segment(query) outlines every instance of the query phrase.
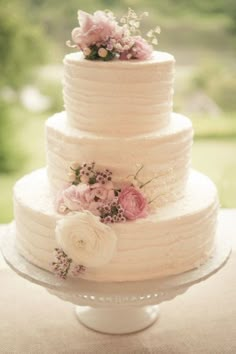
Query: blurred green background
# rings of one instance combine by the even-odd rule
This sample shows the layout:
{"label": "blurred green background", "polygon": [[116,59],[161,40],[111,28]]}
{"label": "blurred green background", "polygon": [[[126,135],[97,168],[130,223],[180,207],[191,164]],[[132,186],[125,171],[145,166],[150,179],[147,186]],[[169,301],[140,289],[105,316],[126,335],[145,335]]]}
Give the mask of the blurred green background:
{"label": "blurred green background", "polygon": [[159,40],[158,50],[171,52],[176,57],[175,110],[189,116],[192,120],[195,131],[195,137],[193,149],[193,166],[211,177],[217,185],[222,206],[227,208],[236,207],[236,62],[235,58],[236,46],[236,0],[170,0],[166,1],[146,0],[121,0],[117,1],[107,0],[69,0],[65,1],[49,0],[0,0],[0,171],[0,223],[9,222],[12,218],[12,188],[18,178],[31,170],[45,165],[44,136],[44,123],[50,114],[63,109],[61,81],[62,77],[62,58],[69,50],[65,45],[65,41],[70,38],[71,29],[77,25],[77,8],[87,11],[110,8],[118,16],[126,12],[129,6],[137,12],[149,11],[149,17],[146,21],[147,29],[160,25],[162,30]]}

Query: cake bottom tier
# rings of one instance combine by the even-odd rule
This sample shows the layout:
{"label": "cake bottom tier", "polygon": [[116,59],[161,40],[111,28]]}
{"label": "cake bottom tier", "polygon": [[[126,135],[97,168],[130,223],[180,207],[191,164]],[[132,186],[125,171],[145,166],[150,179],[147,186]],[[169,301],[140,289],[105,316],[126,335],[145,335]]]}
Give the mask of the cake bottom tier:
{"label": "cake bottom tier", "polygon": [[[213,252],[217,219],[218,201],[216,188],[209,178],[193,170],[188,180],[185,197],[179,201],[158,209],[147,217],[130,222],[113,224],[111,226],[117,234],[117,252],[109,264],[98,268],[87,268],[85,272],[81,274],[81,278],[97,281],[131,281],[148,279],[167,276],[181,273],[197,267],[204,263]],[[48,182],[45,170],[41,169],[27,175],[17,182],[14,189],[14,199],[16,234],[16,241],[19,252],[32,263],[44,269],[51,271],[51,263],[53,259],[53,252],[57,245],[55,238],[56,221],[63,216],[55,212],[54,204],[49,189]]]}

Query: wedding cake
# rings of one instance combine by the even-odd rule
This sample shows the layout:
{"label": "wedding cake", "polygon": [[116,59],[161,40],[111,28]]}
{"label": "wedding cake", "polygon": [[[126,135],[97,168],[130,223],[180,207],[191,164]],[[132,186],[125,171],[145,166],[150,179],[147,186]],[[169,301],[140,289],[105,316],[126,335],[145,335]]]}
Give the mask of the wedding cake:
{"label": "wedding cake", "polygon": [[[218,204],[217,191],[210,179],[190,167],[193,132],[191,122],[186,116],[172,112],[173,85],[175,58],[167,53],[153,50],[151,44],[138,33],[141,17],[130,11],[118,22],[111,12],[97,11],[92,15],[79,11],[79,26],[72,31],[72,37],[76,51],[65,56],[63,88],[65,111],[54,115],[46,121],[46,137],[47,167],[28,174],[17,182],[14,189],[14,206],[17,249],[28,261],[63,278],[70,277],[99,281],[131,281],[170,276],[184,272],[200,266],[210,257],[214,249]],[[151,43],[155,45],[159,27],[147,33]]]}

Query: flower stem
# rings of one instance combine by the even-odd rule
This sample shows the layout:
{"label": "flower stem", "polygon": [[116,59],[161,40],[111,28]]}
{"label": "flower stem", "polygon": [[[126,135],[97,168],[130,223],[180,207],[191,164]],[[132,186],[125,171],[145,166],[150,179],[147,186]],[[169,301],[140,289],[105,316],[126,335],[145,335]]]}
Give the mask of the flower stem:
{"label": "flower stem", "polygon": [[150,183],[154,180],[164,176],[166,175],[166,173],[162,173],[164,174],[161,174],[157,176],[156,176],[153,178],[144,183],[139,187],[142,188],[146,185]]}
{"label": "flower stem", "polygon": [[138,170],[134,176],[134,179],[136,179],[141,170],[144,168],[144,165],[141,165],[141,166]]}

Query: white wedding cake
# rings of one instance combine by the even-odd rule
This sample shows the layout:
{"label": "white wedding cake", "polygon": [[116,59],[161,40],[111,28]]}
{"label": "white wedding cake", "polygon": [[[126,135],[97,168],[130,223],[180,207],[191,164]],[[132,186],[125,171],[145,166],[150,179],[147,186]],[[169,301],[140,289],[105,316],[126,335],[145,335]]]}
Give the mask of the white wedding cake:
{"label": "white wedding cake", "polygon": [[[79,11],[80,26],[72,31],[72,38],[79,51],[66,55],[64,59],[64,70],[63,91],[65,111],[50,117],[46,123],[47,168],[34,171],[17,182],[14,189],[16,244],[19,251],[28,261],[63,278],[70,277],[99,281],[133,281],[168,276],[185,272],[201,265],[210,257],[214,249],[218,204],[217,190],[210,179],[190,167],[193,132],[191,122],[187,117],[172,112],[172,103],[175,59],[171,54],[152,50],[147,41],[134,32],[139,27],[140,19],[132,10],[119,23],[110,12],[97,11],[92,15]],[[159,28],[147,33],[154,44]]]}

